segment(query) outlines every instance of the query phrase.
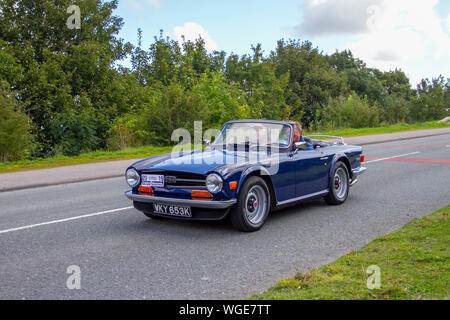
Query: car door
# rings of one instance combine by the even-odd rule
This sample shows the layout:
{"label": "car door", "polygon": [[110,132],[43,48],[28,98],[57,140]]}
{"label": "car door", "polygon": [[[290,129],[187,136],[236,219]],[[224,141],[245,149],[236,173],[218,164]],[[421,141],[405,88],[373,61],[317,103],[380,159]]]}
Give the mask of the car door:
{"label": "car door", "polygon": [[288,201],[296,197],[295,190],[295,185],[296,181],[295,177],[296,173],[296,164],[291,155],[290,151],[285,152],[278,153],[278,168],[276,168],[276,174],[271,175],[272,181],[277,202],[281,202]]}
{"label": "car door", "polygon": [[329,179],[329,172],[331,165],[332,155],[328,154],[319,148],[314,150],[302,150],[300,149],[291,155],[294,161],[295,171],[295,194],[297,198],[323,191],[328,189]]}

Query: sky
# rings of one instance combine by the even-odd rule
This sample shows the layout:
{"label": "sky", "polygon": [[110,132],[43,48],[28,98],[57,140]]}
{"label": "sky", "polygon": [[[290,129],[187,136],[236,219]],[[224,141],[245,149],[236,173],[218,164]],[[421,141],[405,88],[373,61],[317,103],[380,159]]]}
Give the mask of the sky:
{"label": "sky", "polygon": [[179,41],[184,37],[190,41],[200,36],[206,41],[206,47],[209,51],[220,50],[241,55],[251,53],[251,46],[260,43],[266,55],[275,49],[278,40],[291,38],[310,41],[324,53],[328,54],[346,49],[351,50],[355,56],[365,61],[369,67],[375,67],[385,71],[401,68],[410,78],[413,87],[423,78],[432,78],[441,75],[450,79],[450,0],[277,0],[223,0],[120,0],[116,14],[124,19],[124,25],[119,36],[129,42],[137,45],[137,28],[143,29],[143,47],[148,48],[162,28],[165,35]]}

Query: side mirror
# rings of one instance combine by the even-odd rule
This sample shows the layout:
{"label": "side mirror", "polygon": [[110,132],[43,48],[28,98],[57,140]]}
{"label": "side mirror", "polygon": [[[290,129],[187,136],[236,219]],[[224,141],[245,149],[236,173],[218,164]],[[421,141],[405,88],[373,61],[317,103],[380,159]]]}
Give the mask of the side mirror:
{"label": "side mirror", "polygon": [[203,142],[206,146],[207,147],[211,145],[211,141],[206,139],[204,139]]}
{"label": "side mirror", "polygon": [[294,149],[297,150],[305,150],[308,146],[309,145],[305,142],[296,142],[294,145]]}

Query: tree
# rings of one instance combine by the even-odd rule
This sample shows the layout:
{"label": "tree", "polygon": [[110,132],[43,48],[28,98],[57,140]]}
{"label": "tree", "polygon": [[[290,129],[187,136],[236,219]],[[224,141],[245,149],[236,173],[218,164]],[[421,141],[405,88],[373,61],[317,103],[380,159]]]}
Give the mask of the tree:
{"label": "tree", "polygon": [[439,120],[445,117],[447,113],[447,109],[449,106],[448,91],[448,81],[446,82],[443,76],[440,76],[431,80],[427,79],[423,79],[417,87],[417,98],[412,101],[410,117],[410,121],[422,121]]}
{"label": "tree", "polygon": [[204,74],[196,85],[192,89],[189,94],[197,104],[192,108],[196,110],[196,115],[192,118],[199,120],[203,120],[203,125],[204,129],[213,128],[219,128],[227,121],[235,119],[249,118],[251,115],[246,101],[245,94],[237,84],[228,83],[224,75],[218,72],[208,75]]}
{"label": "tree", "polygon": [[402,98],[406,100],[410,100],[413,96],[414,92],[411,87],[410,81],[404,72],[399,69],[395,69],[394,71],[382,72],[378,70],[374,69],[374,73],[376,77],[380,80],[388,95],[394,95],[398,97]]}
{"label": "tree", "polygon": [[354,58],[353,53],[349,50],[342,50],[341,52],[337,51],[331,55],[326,57],[329,64],[338,72],[344,72],[348,70],[361,70],[366,68],[366,64],[361,60],[357,58]]}
{"label": "tree", "polygon": [[23,68],[19,60],[15,57],[13,52],[11,46],[4,41],[0,39],[0,81],[4,81],[9,84],[13,84],[11,89],[16,89],[15,85],[21,81],[22,77]]}
{"label": "tree", "polygon": [[291,107],[291,112],[289,116],[293,119],[302,121],[306,127],[311,127],[319,119],[316,119],[317,111],[327,104],[330,97],[336,97],[348,92],[347,79],[330,66],[325,57],[308,41],[302,42],[291,40],[287,42],[284,40],[280,40],[275,51],[271,53],[269,60],[275,67],[275,73],[277,77],[289,73],[289,84],[286,90],[286,104]]}
{"label": "tree", "polygon": [[163,36],[163,30],[160,30],[160,34],[159,38],[155,37],[155,42],[151,45],[148,53],[149,63],[146,67],[147,78],[146,83],[151,84],[156,82],[160,82],[164,85],[168,85],[177,79],[177,71],[181,58],[181,50],[177,42],[169,38]]}
{"label": "tree", "polygon": [[263,53],[260,43],[255,46],[252,46],[253,55],[245,55],[241,57],[234,55],[229,56],[226,62],[226,67],[225,74],[229,80],[240,85],[245,92],[250,111],[250,117],[254,118],[275,119],[282,120],[285,116],[289,109],[285,101],[285,93],[287,89],[289,81],[289,72],[278,77],[276,75],[276,70],[275,66],[263,58]]}
{"label": "tree", "polygon": [[140,86],[144,86],[147,82],[148,75],[146,75],[145,69],[149,64],[147,52],[142,49],[142,38],[143,36],[142,29],[138,28],[138,46],[133,48],[131,55],[131,59],[132,67],[135,76]]}
{"label": "tree", "polygon": [[345,74],[350,90],[354,91],[361,97],[366,96],[371,103],[377,102],[382,105],[384,104],[387,94],[381,82],[375,74],[382,73],[374,69],[367,68],[366,64],[361,60],[353,56],[352,52],[348,50],[345,50],[341,52],[336,51],[333,55],[326,57],[330,65],[338,72]]}
{"label": "tree", "polygon": [[[0,39],[2,47],[7,46],[10,53],[21,67],[20,77],[11,81],[10,86],[17,91],[17,97],[24,110],[31,118],[34,124],[34,132],[41,146],[37,155],[50,155],[56,152],[55,146],[62,142],[55,139],[61,135],[55,135],[58,115],[74,111],[76,115],[84,112],[80,107],[80,100],[83,96],[83,106],[89,109],[94,108],[98,114],[105,118],[94,131],[97,136],[104,137],[108,128],[107,123],[117,116],[118,109],[113,106],[118,102],[107,99],[113,95],[109,92],[117,87],[113,84],[118,72],[113,68],[115,62],[125,57],[131,46],[116,38],[122,24],[122,19],[111,14],[118,4],[118,0],[107,2],[96,0],[75,1],[67,0],[3,0],[0,4]],[[74,4],[79,5],[81,13],[81,29],[69,29],[66,24],[68,17],[67,8]]]}

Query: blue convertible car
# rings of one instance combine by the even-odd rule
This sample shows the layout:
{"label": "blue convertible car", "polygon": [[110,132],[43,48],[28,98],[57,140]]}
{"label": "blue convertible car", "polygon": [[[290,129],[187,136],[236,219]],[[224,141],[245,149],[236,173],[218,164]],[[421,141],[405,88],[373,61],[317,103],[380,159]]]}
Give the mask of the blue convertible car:
{"label": "blue convertible car", "polygon": [[361,147],[346,145],[342,138],[322,136],[302,137],[301,126],[295,122],[290,122],[259,120],[241,120],[226,123],[217,138],[203,150],[178,152],[152,157],[135,163],[126,170],[126,181],[132,189],[125,194],[133,203],[135,208],[143,212],[146,216],[156,219],[167,217],[182,219],[209,220],[218,220],[229,216],[236,229],[249,232],[258,230],[262,227],[271,211],[314,198],[323,197],[328,204],[337,205],[344,203],[348,196],[349,188],[357,182],[357,177],[367,170],[361,165],[364,160]]}

